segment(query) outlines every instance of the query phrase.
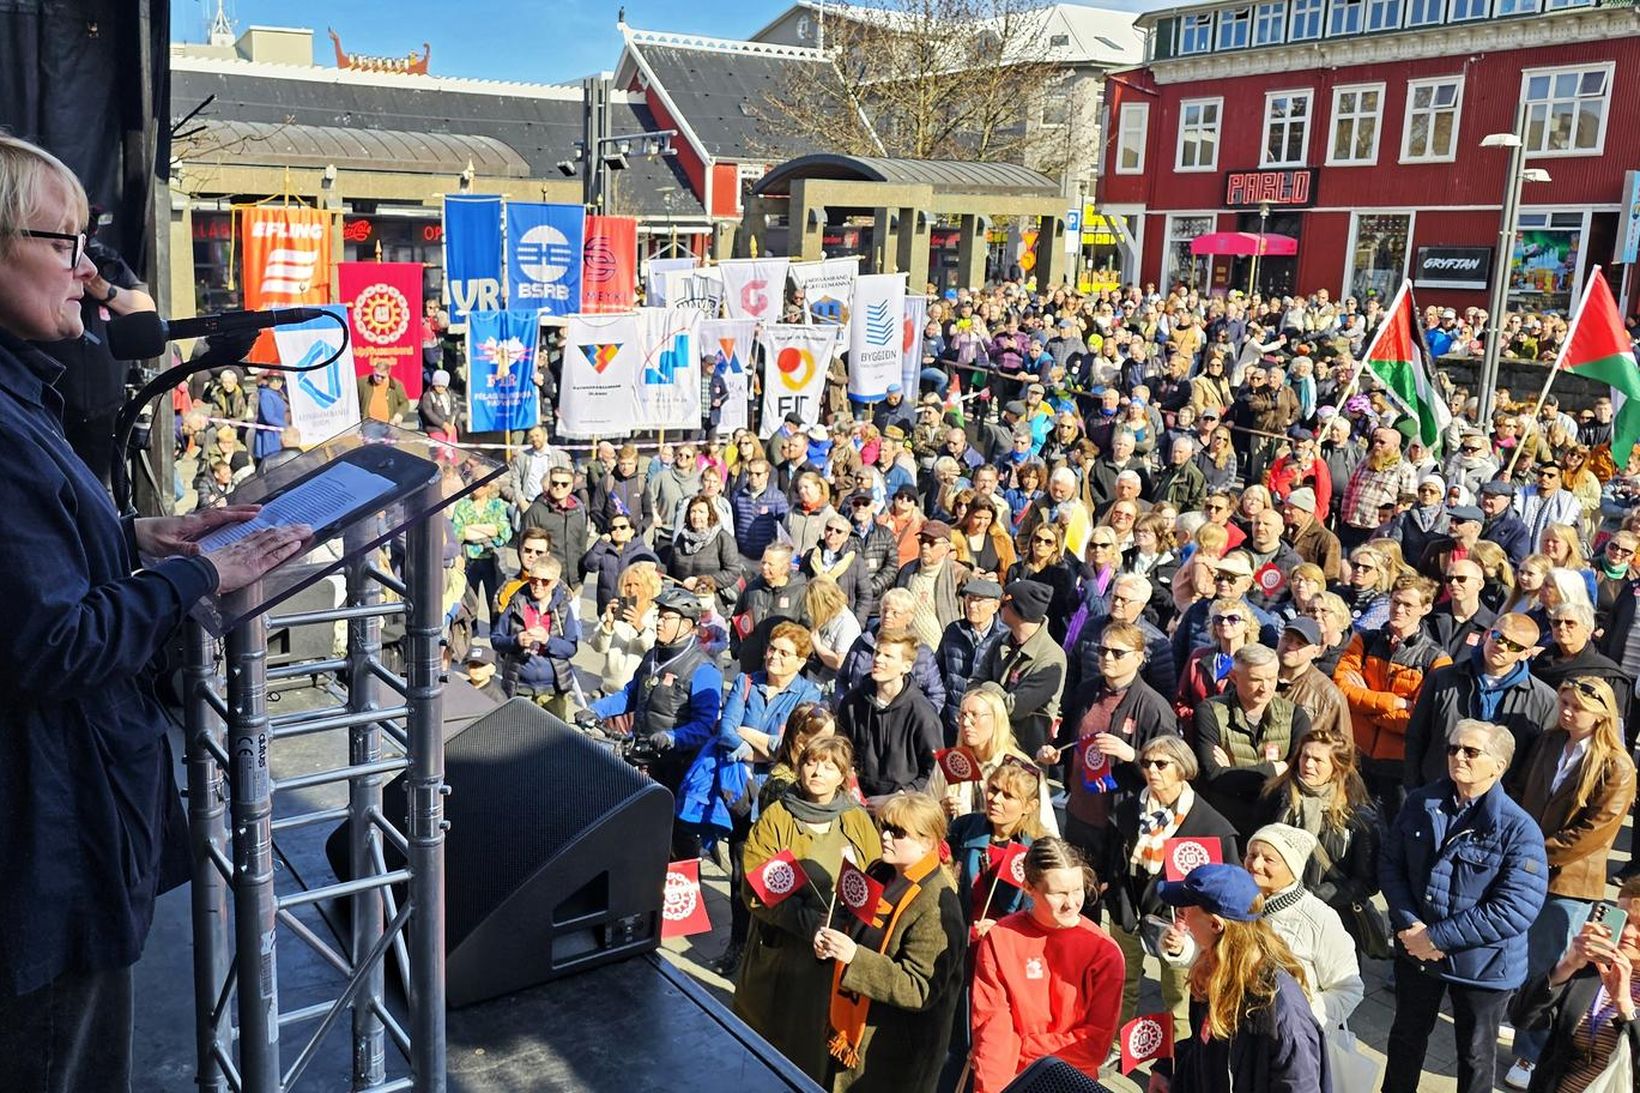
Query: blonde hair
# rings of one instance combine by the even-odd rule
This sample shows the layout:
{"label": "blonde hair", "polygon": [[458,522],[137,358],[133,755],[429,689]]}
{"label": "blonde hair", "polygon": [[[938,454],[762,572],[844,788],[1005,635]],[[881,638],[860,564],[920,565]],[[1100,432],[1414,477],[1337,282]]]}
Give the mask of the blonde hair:
{"label": "blonde hair", "polygon": [[815,628],[823,627],[840,613],[848,609],[847,597],[834,579],[823,575],[812,578],[807,584],[804,596],[806,609]]}
{"label": "blonde hair", "polygon": [[[1192,995],[1206,1003],[1206,1025],[1211,1035],[1223,1040],[1233,1037],[1250,1011],[1273,1004],[1278,988],[1277,972],[1286,971],[1302,988],[1309,989],[1302,965],[1266,919],[1249,922],[1220,919],[1222,930],[1215,945],[1202,952],[1191,969],[1189,979]],[[1263,896],[1255,898],[1254,912],[1262,911]]]}
{"label": "blonde hair", "polygon": [[1347,638],[1354,618],[1348,606],[1337,593],[1325,592],[1316,597],[1313,606],[1329,615]]}
{"label": "blonde hair", "polygon": [[[0,257],[8,256],[24,230],[46,202],[53,184],[60,188],[75,219],[73,230],[83,229],[89,221],[89,207],[85,190],[76,175],[59,159],[41,147],[0,131]],[[70,225],[33,225],[40,228],[70,227]]]}
{"label": "blonde hair", "polygon": [[1224,526],[1208,522],[1197,529],[1193,537],[1199,552],[1213,558],[1220,557],[1228,545],[1229,538],[1228,532]]}
{"label": "blonde hair", "polygon": [[1582,547],[1576,530],[1569,525],[1561,523],[1550,523],[1544,528],[1542,536],[1545,546],[1550,538],[1558,541],[1567,549],[1568,557],[1559,564],[1568,569],[1579,570],[1586,568],[1588,563],[1583,554]]}
{"label": "blonde hair", "polygon": [[1011,831],[1004,832],[1005,837],[1024,835],[1034,840],[1039,839],[1045,834],[1040,817],[1040,799],[1042,776],[1039,772],[1022,764],[1009,762],[999,766],[986,780],[987,790],[994,785],[1024,805],[1019,819]]}
{"label": "blonde hair", "polygon": [[983,764],[996,757],[1015,750],[1015,743],[1012,732],[1010,719],[1004,697],[999,688],[993,684],[976,686],[967,690],[960,701],[964,703],[971,699],[981,702],[987,706],[992,716],[993,729],[989,744],[981,755],[977,750],[975,755]]}
{"label": "blonde hair", "polygon": [[1391,578],[1413,572],[1412,568],[1406,563],[1401,545],[1398,541],[1386,538],[1370,539],[1364,546],[1377,553],[1391,571]]}
{"label": "blonde hair", "polygon": [[1508,561],[1508,555],[1502,547],[1488,540],[1478,540],[1469,550],[1469,558],[1482,567],[1483,578],[1494,575],[1506,589],[1512,589],[1515,583],[1513,570]]}
{"label": "blonde hair", "polygon": [[[947,837],[949,822],[942,805],[931,796],[913,791],[900,791],[887,798],[879,807],[877,815],[880,827],[894,826],[911,835],[930,840],[936,850]],[[957,875],[951,862],[942,863],[950,879],[955,881]]]}
{"label": "blonde hair", "polygon": [[1561,682],[1558,696],[1570,699],[1580,709],[1600,715],[1579,770],[1572,810],[1574,814],[1587,806],[1606,778],[1632,763],[1624,743],[1622,716],[1617,697],[1606,680],[1595,677],[1579,677]]}
{"label": "blonde hair", "polygon": [[1388,560],[1377,545],[1363,545],[1350,552],[1349,559],[1352,565],[1364,556],[1376,564],[1377,572],[1374,583],[1369,587],[1376,593],[1386,593],[1398,572],[1390,566]]}
{"label": "blonde hair", "polygon": [[635,582],[640,598],[640,612],[659,595],[662,585],[661,573],[657,563],[650,561],[638,561],[629,565],[620,575],[617,584],[618,589],[629,579]]}

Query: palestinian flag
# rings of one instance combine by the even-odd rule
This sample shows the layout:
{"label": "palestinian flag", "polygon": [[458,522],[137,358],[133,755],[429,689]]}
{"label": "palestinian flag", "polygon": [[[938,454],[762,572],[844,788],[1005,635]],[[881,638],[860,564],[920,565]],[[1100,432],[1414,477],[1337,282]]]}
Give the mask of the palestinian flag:
{"label": "palestinian flag", "polygon": [[1364,363],[1417,422],[1418,435],[1428,449],[1435,449],[1441,433],[1453,418],[1436,385],[1428,354],[1416,325],[1410,281],[1405,281],[1389,305],[1386,317],[1366,350]]}
{"label": "palestinian flag", "polygon": [[1620,474],[1625,467],[1634,444],[1640,440],[1640,369],[1637,365],[1633,344],[1627,333],[1609,284],[1598,266],[1591,271],[1582,304],[1573,318],[1569,333],[1556,367],[1594,379],[1611,387],[1615,413],[1612,436],[1612,456]]}

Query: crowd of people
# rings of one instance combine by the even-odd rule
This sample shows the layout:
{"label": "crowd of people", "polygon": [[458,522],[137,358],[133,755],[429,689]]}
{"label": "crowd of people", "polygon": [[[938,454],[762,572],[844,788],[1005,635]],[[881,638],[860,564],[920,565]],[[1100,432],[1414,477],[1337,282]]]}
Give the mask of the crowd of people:
{"label": "crowd of people", "polygon": [[[1436,443],[1353,362],[1382,315],[1374,302],[1200,300],[1185,290],[1083,297],[1004,284],[932,305],[921,386],[867,405],[834,398],[819,426],[798,417],[646,447],[612,441],[573,451],[537,427],[500,480],[453,510],[466,587],[489,636],[458,657],[491,690],[528,697],[591,730],[638,740],[677,799],[674,856],[723,855],[734,895],[729,944],[714,966],[735,985],[735,1010],[797,1065],[830,1089],[999,1090],[1034,1059],[1051,1053],[1092,1075],[1106,1068],[1151,976],[1172,1023],[1173,1057],[1152,1064],[1152,1085],[1184,1091],[1326,1088],[1363,988],[1363,961],[1391,960],[1395,1005],[1383,1090],[1414,1091],[1443,1001],[1451,1007],[1460,1090],[1492,1089],[1501,1028],[1514,1022],[1512,1088],[1580,1091],[1605,1068],[1635,1013],[1629,954],[1640,952],[1640,880],[1607,866],[1635,796],[1631,709],[1639,667],[1640,515],[1610,457],[1611,401],[1569,411],[1551,396],[1534,419],[1508,401],[1483,422],[1466,391],[1447,389],[1456,419]],[[881,886],[861,917],[843,912],[836,890],[850,868]],[[1215,845],[1214,861],[1170,880],[1175,839]],[[796,863],[805,883],[771,896],[761,880],[772,862]],[[1435,310],[1426,337],[1455,324]]]}

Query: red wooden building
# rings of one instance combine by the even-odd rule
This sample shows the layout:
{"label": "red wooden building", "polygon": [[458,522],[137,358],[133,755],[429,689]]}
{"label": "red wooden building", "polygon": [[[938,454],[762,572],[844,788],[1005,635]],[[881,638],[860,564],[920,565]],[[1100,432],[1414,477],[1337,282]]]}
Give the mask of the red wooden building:
{"label": "red wooden building", "polygon": [[1099,211],[1121,219],[1131,236],[1125,280],[1163,284],[1185,281],[1220,290],[1249,287],[1247,259],[1191,257],[1190,241],[1207,231],[1265,231],[1296,237],[1296,257],[1261,259],[1257,278],[1263,291],[1329,291],[1335,296],[1389,295],[1405,276],[1413,276],[1422,303],[1485,307],[1497,246],[1511,151],[1480,144],[1486,135],[1513,132],[1523,119],[1527,169],[1547,170],[1551,181],[1523,183],[1518,241],[1509,257],[1511,309],[1566,310],[1591,266],[1634,262],[1640,146],[1630,134],[1640,111],[1640,10],[1564,0],[1257,0],[1253,3],[1192,5],[1145,14],[1138,22],[1147,37],[1147,64],[1109,76]]}

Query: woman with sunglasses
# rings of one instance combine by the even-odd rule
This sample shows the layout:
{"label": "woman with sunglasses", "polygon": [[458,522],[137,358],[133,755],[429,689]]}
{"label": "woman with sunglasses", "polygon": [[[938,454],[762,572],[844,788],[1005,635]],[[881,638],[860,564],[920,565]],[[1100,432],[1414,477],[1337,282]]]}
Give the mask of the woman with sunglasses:
{"label": "woman with sunglasses", "polygon": [[[983,814],[987,807],[985,781],[1007,761],[1031,763],[1030,757],[1015,743],[1003,690],[998,683],[986,682],[972,687],[962,696],[958,716],[957,746],[966,748],[978,765],[977,779],[964,782],[949,782],[941,765],[936,765],[925,792],[941,802],[948,816],[954,819],[972,814]],[[1047,782],[1041,780],[1034,810],[1040,829],[1057,834],[1058,826]]]}
{"label": "woman with sunglasses", "polygon": [[[1124,953],[1125,965],[1121,1025],[1136,1015],[1146,956],[1183,953],[1183,935],[1168,936],[1173,916],[1158,896],[1158,886],[1164,878],[1164,846],[1169,838],[1219,839],[1224,860],[1238,860],[1240,851],[1235,827],[1193,790],[1191,783],[1200,772],[1195,753],[1181,737],[1165,733],[1140,746],[1135,763],[1143,778],[1143,789],[1115,805],[1100,878],[1106,886],[1100,901],[1109,915],[1110,932]],[[1174,1016],[1175,1044],[1189,1037],[1187,968],[1162,961],[1159,969],[1163,1004]]]}
{"label": "woman with sunglasses", "polygon": [[1349,554],[1348,580],[1329,589],[1339,595],[1350,609],[1352,618],[1352,629],[1359,633],[1375,630],[1383,625],[1388,616],[1389,590],[1396,575],[1386,558],[1375,548],[1361,545]]}
{"label": "woman with sunglasses", "polygon": [[878,860],[883,848],[872,819],[846,790],[854,769],[854,749],[845,737],[824,734],[810,741],[796,759],[795,783],[778,799],[768,803],[752,828],[742,854],[742,876],[760,876],[766,861],[789,851],[807,880],[783,900],[767,904],[749,881],[739,893],[751,911],[751,923],[733,998],[733,1011],[816,1082],[829,1083],[831,1064],[827,1056],[825,1031],[833,970],[815,959],[810,942],[833,906],[835,881],[846,855],[858,863]]}
{"label": "woman with sunglasses", "polygon": [[1064,642],[1067,623],[1077,608],[1077,574],[1064,555],[1064,526],[1048,521],[1039,521],[1026,538],[1020,559],[1008,568],[1003,587],[1019,580],[1032,580],[1049,586],[1053,591],[1048,617],[1049,629],[1057,641]]}
{"label": "woman with sunglasses", "polygon": [[812,935],[812,954],[824,969],[834,969],[828,1014],[819,1031],[833,1064],[828,1086],[836,1093],[852,1089],[932,1091],[943,1066],[966,967],[967,930],[946,843],[948,823],[941,805],[923,793],[899,792],[884,800],[877,814],[883,854],[866,872],[884,888],[868,925],[839,905],[831,922]]}
{"label": "woman with sunglasses", "polygon": [[1117,1032],[1120,996],[1116,988],[1125,972],[1123,953],[1107,933],[1080,913],[1087,896],[1097,890],[1097,878],[1073,845],[1051,837],[1032,844],[1023,864],[1029,907],[1000,920],[979,942],[972,994],[974,1093],[998,1093],[1035,1060],[1052,1054],[1090,1078],[1097,1078]]}
{"label": "woman with sunglasses", "polygon": [[581,625],[569,605],[569,598],[561,580],[562,566],[556,556],[548,555],[534,562],[525,575],[526,585],[494,619],[488,636],[501,664],[502,686],[511,697],[527,697],[567,721],[572,714],[572,698],[578,691],[572,663],[581,635]]}
{"label": "woman with sunglasses", "polygon": [[1196,649],[1190,653],[1180,674],[1179,692],[1174,697],[1174,706],[1181,732],[1188,736],[1192,733],[1196,708],[1209,698],[1224,693],[1227,686],[1234,653],[1257,639],[1258,625],[1244,600],[1222,597],[1210,605],[1207,618],[1210,644]]}
{"label": "woman with sunglasses", "polygon": [[[1621,706],[1611,686],[1603,679],[1576,676],[1559,685],[1558,716],[1555,726],[1538,738],[1525,759],[1520,805],[1542,829],[1548,860],[1548,898],[1527,933],[1527,976],[1534,977],[1547,971],[1562,954],[1587,919],[1591,905],[1605,896],[1607,859],[1636,795],[1636,770],[1624,744]],[[1547,1029],[1516,1033],[1516,1061],[1507,1083],[1516,1088],[1524,1087],[1547,1040]]]}

